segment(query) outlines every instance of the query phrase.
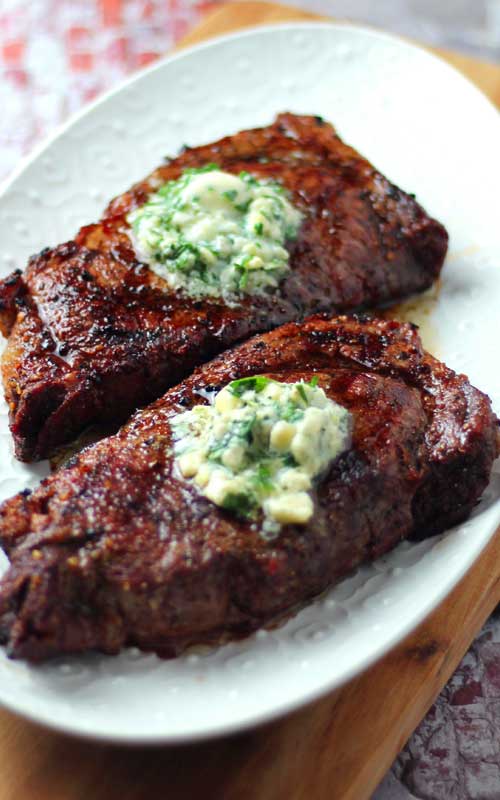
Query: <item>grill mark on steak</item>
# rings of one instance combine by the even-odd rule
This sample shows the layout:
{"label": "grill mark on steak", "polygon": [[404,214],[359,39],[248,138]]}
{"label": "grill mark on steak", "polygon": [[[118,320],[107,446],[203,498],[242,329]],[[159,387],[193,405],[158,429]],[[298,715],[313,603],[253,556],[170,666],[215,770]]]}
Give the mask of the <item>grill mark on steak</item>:
{"label": "grill mark on steak", "polygon": [[[23,276],[17,273],[0,283],[0,328],[10,336],[3,362],[3,377],[17,457],[23,460],[42,459],[96,421],[103,424],[124,422],[132,410],[153,400],[199,365],[238,341],[292,320],[323,311],[331,312],[378,305],[429,287],[439,274],[447,248],[447,232],[407,194],[393,186],[361,156],[341,141],[332,127],[314,118],[283,114],[269,127],[239,133],[212,144],[187,150],[111,203],[100,222],[81,229],[75,240],[33,256]],[[288,243],[291,271],[274,294],[263,297],[246,296],[237,308],[230,308],[221,300],[209,298],[199,301],[173,294],[163,280],[137,260],[125,231],[125,216],[162,183],[177,178],[184,169],[216,161],[221,168],[238,174],[243,168],[258,178],[276,178],[290,191],[293,201],[305,214],[297,239]]]}
{"label": "grill mark on steak", "polygon": [[[245,635],[262,626],[276,623],[360,565],[382,555],[404,538],[434,534],[467,517],[487,484],[493,460],[499,452],[498,423],[487,397],[423,350],[414,325],[361,317],[316,317],[301,323],[292,323],[250,340],[213,360],[148,408],[137,413],[119,433],[85,449],[32,493],[21,493],[0,506],[0,540],[12,563],[0,586],[0,634],[11,656],[39,660],[58,654],[96,649],[111,654],[130,644],[168,656],[181,652],[187,645]],[[338,458],[315,491],[315,514],[307,526],[284,526],[277,540],[265,542],[253,526],[209,502],[173,470],[169,447],[171,414],[206,400],[206,395],[236,378],[262,373],[285,381],[310,380],[314,373],[328,396],[349,408],[354,420],[352,447]]]}

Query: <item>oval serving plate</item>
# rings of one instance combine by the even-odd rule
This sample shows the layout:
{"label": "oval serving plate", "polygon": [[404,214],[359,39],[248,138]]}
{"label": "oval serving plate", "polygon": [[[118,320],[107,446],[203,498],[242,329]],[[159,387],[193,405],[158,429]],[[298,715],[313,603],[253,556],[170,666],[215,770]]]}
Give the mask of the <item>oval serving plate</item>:
{"label": "oval serving plate", "polygon": [[[353,26],[310,23],[257,29],[216,40],[162,61],[91,106],[27,161],[9,182],[0,200],[0,274],[23,266],[30,253],[72,237],[78,226],[96,219],[107,200],[133,183],[184,143],[199,144],[246,127],[269,123],[280,110],[319,114],[335,124],[341,136],[402,187],[414,192],[430,213],[444,222],[452,238],[438,299],[430,313],[435,353],[491,396],[500,413],[500,371],[496,367],[497,313],[500,303],[500,245],[498,235],[498,209],[500,117],[486,99],[458,73],[428,53],[388,35]],[[498,470],[471,520],[443,535],[419,544],[403,544],[385,558],[361,570],[274,631],[262,631],[243,641],[165,661],[130,648],[117,658],[94,655],[59,660],[37,667],[10,660],[0,652],[0,702],[13,710],[53,727],[94,738],[132,742],[180,742],[226,733],[270,719],[312,699],[341,684],[382,655],[431,611],[471,565],[500,522],[500,474]],[[47,466],[28,467],[13,460],[5,404],[1,408],[0,499],[37,482]]]}

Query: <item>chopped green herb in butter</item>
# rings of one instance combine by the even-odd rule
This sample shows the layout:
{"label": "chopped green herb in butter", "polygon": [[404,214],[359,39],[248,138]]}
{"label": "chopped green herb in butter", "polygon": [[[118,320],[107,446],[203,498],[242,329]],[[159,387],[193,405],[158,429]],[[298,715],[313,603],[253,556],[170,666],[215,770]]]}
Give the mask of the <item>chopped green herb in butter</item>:
{"label": "chopped green herb in butter", "polygon": [[233,381],[219,392],[211,405],[198,405],[190,410],[177,414],[172,421],[175,461],[183,477],[192,480],[200,492],[214,503],[242,517],[254,519],[261,509],[268,530],[279,530],[280,524],[306,524],[314,511],[311,493],[313,483],[350,444],[351,416],[347,410],[327,397],[314,378],[311,382],[282,383],[260,375]]}
{"label": "chopped green herb in butter", "polygon": [[295,237],[303,216],[291,203],[283,187],[275,181],[256,179],[246,172],[236,175],[222,171],[213,163],[203,168],[185,170],[179,179],[167,182],[141,206],[128,214],[127,220],[131,227],[130,235],[139,257],[174,288],[194,297],[219,296],[229,301],[242,294],[257,294],[276,287],[289,269],[289,254],[283,245]]}

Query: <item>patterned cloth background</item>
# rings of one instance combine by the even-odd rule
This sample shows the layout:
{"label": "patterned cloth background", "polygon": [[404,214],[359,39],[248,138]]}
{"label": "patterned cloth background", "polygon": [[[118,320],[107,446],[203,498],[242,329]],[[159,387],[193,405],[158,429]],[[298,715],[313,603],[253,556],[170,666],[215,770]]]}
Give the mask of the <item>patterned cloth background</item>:
{"label": "patterned cloth background", "polygon": [[198,19],[201,14],[217,4],[191,0],[57,0],[0,0],[0,167],[0,180],[8,173],[24,153],[67,117],[101,92],[114,86],[126,75],[168,51]]}
{"label": "patterned cloth background", "polygon": [[[101,92],[117,84],[121,78],[168,51],[199,18],[201,14],[218,5],[216,0],[56,0],[0,0],[0,173],[0,181],[9,172],[23,154],[70,114]],[[371,0],[288,0],[289,4],[320,12],[376,24],[431,43],[455,47],[487,58],[500,59],[500,0],[379,0],[375,3]]]}
{"label": "patterned cloth background", "polygon": [[[21,156],[70,115],[101,92],[116,85],[126,75],[167,52],[202,15],[218,3],[193,0],[0,0],[0,181],[17,165]],[[500,800],[500,616],[491,619],[429,714],[417,730],[376,793],[374,800]],[[288,0],[313,10],[364,20],[438,44],[453,45],[494,58],[500,54],[500,0],[456,0],[440,3],[433,0],[336,0]]]}

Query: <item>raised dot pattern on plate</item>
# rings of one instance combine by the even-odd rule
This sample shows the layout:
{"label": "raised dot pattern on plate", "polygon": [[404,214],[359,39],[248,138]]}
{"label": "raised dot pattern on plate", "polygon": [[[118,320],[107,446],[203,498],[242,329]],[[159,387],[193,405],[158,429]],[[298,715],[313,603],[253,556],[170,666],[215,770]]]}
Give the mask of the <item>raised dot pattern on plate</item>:
{"label": "raised dot pattern on plate", "polygon": [[[497,116],[470,86],[426,54],[384,36],[344,26],[301,26],[251,33],[164,64],[94,108],[29,164],[0,199],[1,275],[24,265],[29,254],[72,237],[78,225],[96,220],[107,200],[124,190],[184,144],[197,144],[248,126],[266,124],[281,109],[320,114],[334,122],[344,138],[365,153],[395,181],[411,191],[450,228],[452,248],[438,301],[431,314],[437,329],[440,357],[450,358],[493,397],[500,411],[500,370],[490,369],[496,358],[497,310],[500,306],[499,249],[489,232],[497,229],[496,211],[500,174],[494,172],[499,133]],[[0,700],[49,724],[110,738],[172,740],[220,732],[266,718],[334,685],[367,664],[435,604],[486,544],[498,519],[499,474],[468,524],[422,545],[402,545],[385,558],[361,570],[291,618],[286,625],[207,651],[191,651],[179,659],[163,660],[130,648],[114,659],[94,654],[33,668],[0,654]],[[13,459],[5,405],[0,406],[0,446],[5,456],[0,463],[0,499],[26,486],[35,486],[47,467],[29,468]],[[473,164],[460,157],[471,141],[480,141]],[[456,186],[458,162],[461,203],[449,186]],[[477,174],[482,176],[481,196],[477,191]],[[428,118],[435,120],[430,142]],[[259,64],[259,80],[255,80],[255,64]]]}

